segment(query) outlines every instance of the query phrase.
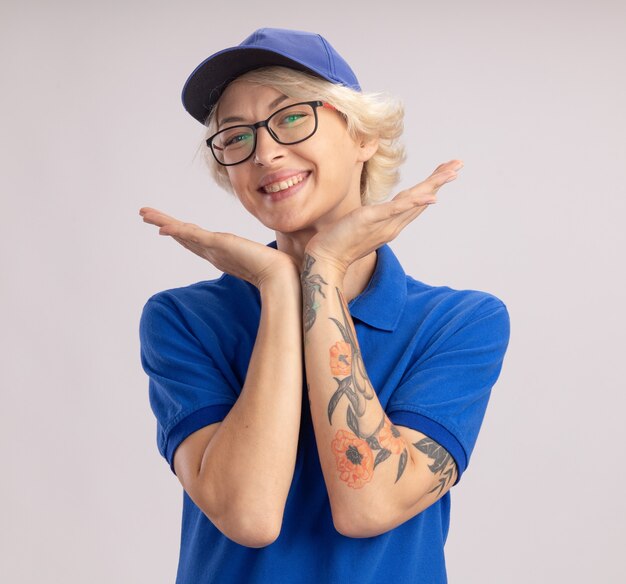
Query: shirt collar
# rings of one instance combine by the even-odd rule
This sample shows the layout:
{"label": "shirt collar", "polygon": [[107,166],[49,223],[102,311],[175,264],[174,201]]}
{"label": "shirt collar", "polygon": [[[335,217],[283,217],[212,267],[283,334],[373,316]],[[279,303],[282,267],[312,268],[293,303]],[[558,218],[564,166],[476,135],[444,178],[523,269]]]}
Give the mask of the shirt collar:
{"label": "shirt collar", "polygon": [[[373,327],[392,332],[398,325],[407,300],[407,291],[406,274],[394,253],[387,243],[377,249],[377,260],[374,272],[366,288],[356,297],[348,303],[351,316]],[[277,242],[274,241],[266,245],[277,249]]]}
{"label": "shirt collar", "polygon": [[352,316],[371,326],[388,331],[394,331],[399,322],[407,300],[407,292],[406,275],[396,256],[388,245],[385,244],[377,249],[377,260],[374,272],[366,288],[355,298],[350,301],[348,305]]}

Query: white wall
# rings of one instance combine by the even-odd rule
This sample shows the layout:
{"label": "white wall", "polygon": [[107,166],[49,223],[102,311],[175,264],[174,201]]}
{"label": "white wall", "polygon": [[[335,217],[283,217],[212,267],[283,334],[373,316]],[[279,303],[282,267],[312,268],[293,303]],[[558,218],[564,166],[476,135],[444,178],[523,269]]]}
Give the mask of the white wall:
{"label": "white wall", "polygon": [[3,466],[0,484],[0,562],[6,583],[173,583],[178,557],[182,488],[156,450],[155,421],[148,404],[147,379],[139,364],[138,319],[145,300],[156,291],[218,276],[217,270],[141,221],[136,211],[146,204],[217,231],[230,231],[266,243],[275,238],[213,184],[195,153],[204,129],[181,108],[180,91],[189,72],[210,53],[238,43],[258,26],[274,26],[319,31],[348,59],[366,90],[389,90],[405,101],[407,157],[402,188],[423,180],[440,162],[459,157],[466,163],[457,180],[440,191],[439,203],[414,222],[391,244],[408,274],[429,283],[488,290],[506,301],[512,320],[511,344],[467,473],[452,493],[452,524],[446,552],[451,584],[623,582],[624,501],[622,497],[624,426],[624,262],[626,83],[624,78],[626,6],[617,0],[507,2],[492,0],[433,2],[201,2],[22,2],[4,0],[0,8],[0,127],[2,403],[0,410],[0,444]]}

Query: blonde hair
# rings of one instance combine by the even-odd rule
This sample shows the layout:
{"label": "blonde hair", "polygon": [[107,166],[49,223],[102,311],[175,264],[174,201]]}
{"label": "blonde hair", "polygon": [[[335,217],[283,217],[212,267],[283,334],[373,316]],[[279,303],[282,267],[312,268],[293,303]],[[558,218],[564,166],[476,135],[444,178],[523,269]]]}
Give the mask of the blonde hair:
{"label": "blonde hair", "polygon": [[[376,153],[364,165],[361,177],[361,203],[366,205],[383,201],[388,197],[391,190],[399,181],[399,167],[405,159],[404,146],[398,142],[403,130],[404,107],[399,101],[383,93],[369,93],[359,92],[300,71],[283,67],[273,66],[253,70],[242,75],[236,79],[264,86],[270,86],[293,99],[305,100],[316,99],[330,103],[344,116],[350,136],[354,139],[366,140],[376,138],[380,139]],[[219,100],[204,123],[207,127],[206,137],[201,146],[204,150],[204,158],[215,181],[228,192],[234,193],[225,167],[216,162],[210,150],[206,147],[205,140],[217,131],[216,114],[219,104]]]}

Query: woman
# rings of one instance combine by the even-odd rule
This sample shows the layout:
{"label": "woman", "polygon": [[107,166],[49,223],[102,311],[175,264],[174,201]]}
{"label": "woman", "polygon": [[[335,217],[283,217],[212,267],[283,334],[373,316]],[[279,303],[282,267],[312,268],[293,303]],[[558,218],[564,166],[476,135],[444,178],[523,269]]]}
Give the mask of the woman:
{"label": "woman", "polygon": [[150,379],[150,401],[158,423],[157,445],[185,489],[178,582],[381,582],[446,582],[444,547],[449,525],[450,489],[461,478],[477,437],[492,387],[498,377],[509,338],[509,318],[504,303],[485,292],[430,286],[407,276],[387,243],[431,205],[443,184],[455,179],[463,162],[455,160],[440,165],[427,180],[383,203],[395,181],[403,153],[397,141],[402,129],[402,109],[395,102],[362,92],[351,68],[321,36],[297,31],[261,28],[237,46],[208,57],[191,75],[183,91],[183,103],[190,114],[208,127],[207,148],[216,181],[232,191],[248,212],[277,234],[267,246],[232,234],[209,231],[146,207],[140,210],[143,219],[225,273],[218,279],[158,293],[147,302],[141,320],[142,363]]}

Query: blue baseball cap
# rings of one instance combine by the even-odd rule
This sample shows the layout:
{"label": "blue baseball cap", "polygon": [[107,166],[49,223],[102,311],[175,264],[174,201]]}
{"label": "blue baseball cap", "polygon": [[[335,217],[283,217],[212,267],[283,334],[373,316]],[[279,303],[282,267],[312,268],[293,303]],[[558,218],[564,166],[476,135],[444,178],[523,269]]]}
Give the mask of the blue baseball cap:
{"label": "blue baseball cap", "polygon": [[205,60],[194,70],[185,83],[182,93],[182,101],[185,108],[193,117],[203,124],[228,84],[241,75],[251,70],[268,66],[283,66],[312,74],[334,83],[344,85],[358,91],[362,90],[355,74],[347,63],[321,35],[309,32],[272,28],[262,28],[255,31],[237,46],[225,49],[214,54]]}

